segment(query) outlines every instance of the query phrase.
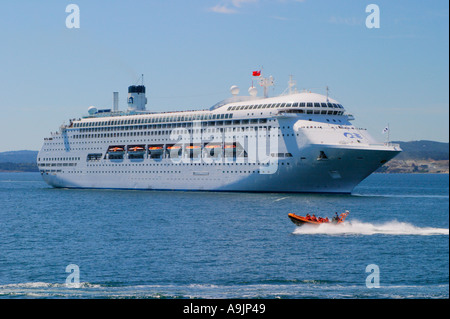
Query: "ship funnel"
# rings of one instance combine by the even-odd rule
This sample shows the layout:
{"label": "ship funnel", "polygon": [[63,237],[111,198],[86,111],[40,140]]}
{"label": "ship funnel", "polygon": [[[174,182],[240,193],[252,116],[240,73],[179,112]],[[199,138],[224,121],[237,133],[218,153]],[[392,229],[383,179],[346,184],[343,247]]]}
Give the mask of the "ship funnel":
{"label": "ship funnel", "polygon": [[113,110],[114,112],[118,112],[119,104],[119,93],[117,92],[113,92]]}
{"label": "ship funnel", "polygon": [[131,111],[145,111],[146,109],[145,105],[147,104],[147,99],[145,95],[145,86],[143,85],[133,85],[128,87],[128,109]]}

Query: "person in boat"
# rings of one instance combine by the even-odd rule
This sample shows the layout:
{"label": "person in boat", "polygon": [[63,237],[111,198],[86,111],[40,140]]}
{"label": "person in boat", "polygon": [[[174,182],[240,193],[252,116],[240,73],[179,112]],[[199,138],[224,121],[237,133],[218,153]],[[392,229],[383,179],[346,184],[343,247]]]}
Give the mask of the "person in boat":
{"label": "person in boat", "polygon": [[314,213],[311,218],[311,221],[317,221],[317,219]]}
{"label": "person in boat", "polygon": [[307,220],[310,220],[311,218],[310,214],[308,212],[305,217]]}
{"label": "person in boat", "polygon": [[337,212],[335,212],[335,216],[333,218],[333,222],[338,222],[339,221],[339,217]]}
{"label": "person in boat", "polygon": [[329,223],[329,220],[327,216],[323,221],[323,222],[328,223]]}

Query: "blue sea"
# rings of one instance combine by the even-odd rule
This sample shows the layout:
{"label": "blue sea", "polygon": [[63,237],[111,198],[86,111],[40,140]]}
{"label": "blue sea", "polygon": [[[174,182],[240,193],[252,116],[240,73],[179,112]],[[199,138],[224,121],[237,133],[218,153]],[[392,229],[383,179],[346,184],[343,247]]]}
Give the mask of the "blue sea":
{"label": "blue sea", "polygon": [[[449,298],[449,175],[429,174],[373,174],[360,184],[351,195],[260,193],[87,190],[53,189],[43,182],[39,173],[0,173],[0,298],[8,299],[15,298],[205,298],[209,299],[250,298],[280,299],[343,298]],[[347,209],[351,212],[343,226],[296,227],[288,218],[288,213],[313,214],[330,217]]]}

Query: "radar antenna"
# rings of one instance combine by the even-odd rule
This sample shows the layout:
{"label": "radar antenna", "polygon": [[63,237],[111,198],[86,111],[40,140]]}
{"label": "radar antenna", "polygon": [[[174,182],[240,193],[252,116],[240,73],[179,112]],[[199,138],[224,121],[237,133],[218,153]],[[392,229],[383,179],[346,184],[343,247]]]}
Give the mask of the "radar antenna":
{"label": "radar antenna", "polygon": [[261,75],[259,80],[260,84],[261,87],[262,85],[264,92],[264,98],[267,98],[268,96],[268,87],[272,86],[274,85],[274,81],[273,76],[269,76],[268,78],[265,78]]}

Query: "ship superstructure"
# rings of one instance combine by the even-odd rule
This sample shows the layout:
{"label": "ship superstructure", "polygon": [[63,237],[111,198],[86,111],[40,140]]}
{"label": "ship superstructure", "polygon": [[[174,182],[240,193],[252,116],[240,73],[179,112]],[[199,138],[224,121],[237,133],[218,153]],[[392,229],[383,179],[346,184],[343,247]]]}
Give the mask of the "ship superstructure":
{"label": "ship superstructure", "polygon": [[[231,89],[232,96],[209,109],[203,110],[167,112],[150,112],[146,110],[147,99],[145,85],[133,85],[128,88],[127,111],[118,111],[118,93],[114,93],[114,109],[99,109],[90,106],[87,116],[74,120],[46,138],[38,156],[38,165],[44,180],[51,186],[69,188],[87,188],[185,190],[279,192],[309,192],[350,193],[357,184],[401,151],[398,145],[387,143],[376,143],[366,130],[351,125],[353,118],[338,101],[323,95],[307,91],[299,92],[290,84],[288,93],[275,97],[257,97],[256,88],[249,88],[250,96],[239,96],[239,90],[235,85]],[[274,80],[260,77],[266,89]]]}

